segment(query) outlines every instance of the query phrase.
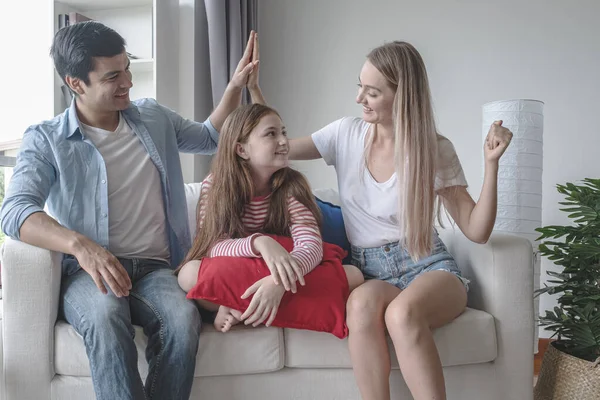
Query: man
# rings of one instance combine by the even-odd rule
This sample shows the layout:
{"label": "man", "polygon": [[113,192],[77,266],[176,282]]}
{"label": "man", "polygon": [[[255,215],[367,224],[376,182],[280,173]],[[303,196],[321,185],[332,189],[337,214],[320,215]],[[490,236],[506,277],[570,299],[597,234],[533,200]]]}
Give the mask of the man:
{"label": "man", "polygon": [[[241,102],[242,89],[257,63],[251,61],[254,32],[219,105],[204,123],[189,121],[151,99],[130,102],[131,75],[124,39],[115,31],[97,22],[85,22],[61,29],[55,36],[51,51],[56,70],[75,96],[70,108],[52,120],[30,127],[25,133],[17,162],[0,215],[2,229],[7,235],[32,245],[64,253],[60,313],[84,339],[97,399],[188,399],[191,391],[201,322],[198,311],[181,290],[172,271],[181,261],[191,245],[179,151],[212,154],[216,150],[219,130],[228,114]],[[147,356],[149,373],[144,386],[138,371],[133,324],[142,326],[148,338]],[[46,202],[55,220],[42,211]]]}

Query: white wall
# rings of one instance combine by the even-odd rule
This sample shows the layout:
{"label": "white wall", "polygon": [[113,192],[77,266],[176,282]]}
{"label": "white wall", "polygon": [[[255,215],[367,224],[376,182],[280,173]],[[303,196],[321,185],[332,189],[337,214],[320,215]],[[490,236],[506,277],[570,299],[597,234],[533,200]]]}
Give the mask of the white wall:
{"label": "white wall", "polygon": [[[355,103],[357,77],[367,51],[387,41],[405,40],[415,45],[424,58],[428,69],[439,129],[453,141],[466,173],[472,195],[477,199],[481,186],[482,167],[481,105],[489,101],[513,98],[532,98],[545,101],[543,200],[543,225],[567,223],[568,219],[557,207],[561,198],[554,188],[556,184],[600,175],[600,125],[597,119],[600,106],[600,26],[597,21],[600,11],[598,0],[506,0],[502,2],[469,0],[456,1],[438,0],[261,0],[259,8],[261,52],[261,85],[269,102],[280,111],[292,137],[309,134],[331,121],[345,115],[360,115],[360,109]],[[298,164],[316,187],[335,185],[335,174],[321,161]],[[553,307],[555,301],[546,296],[541,299],[541,311]],[[551,264],[543,259],[542,276]]]}
{"label": "white wall", "polygon": [[[126,40],[126,50],[140,59],[151,59],[154,57],[153,52],[153,9],[152,2],[146,1],[147,5],[139,6],[140,7],[98,9],[79,11],[84,15],[89,18],[99,21],[118,32]],[[133,79],[133,86],[130,91],[130,96],[133,100],[147,97],[155,98],[156,94],[152,67],[145,70],[138,68],[137,69],[135,63],[131,68]],[[67,9],[72,12],[72,6]],[[91,7],[98,7],[97,3]],[[64,112],[64,108],[59,111]]]}
{"label": "white wall", "polygon": [[[58,30],[58,15],[76,11],[89,18],[99,21],[117,31],[127,42],[127,51],[142,59],[153,59],[153,13],[152,0],[141,0],[129,1],[125,4],[126,8],[111,8],[110,4],[106,4],[104,9],[97,4],[87,4],[82,0],[79,7],[74,6],[72,0],[67,0],[68,4],[58,1],[54,2],[54,35]],[[155,88],[152,68],[141,68],[134,63],[131,67],[133,78],[133,86],[130,92],[130,96],[133,100],[147,97],[156,98]],[[62,93],[61,88],[64,84],[58,73],[54,73],[54,115],[61,114],[70,104]],[[135,6],[144,1],[146,5]],[[132,7],[127,6],[131,3]]]}

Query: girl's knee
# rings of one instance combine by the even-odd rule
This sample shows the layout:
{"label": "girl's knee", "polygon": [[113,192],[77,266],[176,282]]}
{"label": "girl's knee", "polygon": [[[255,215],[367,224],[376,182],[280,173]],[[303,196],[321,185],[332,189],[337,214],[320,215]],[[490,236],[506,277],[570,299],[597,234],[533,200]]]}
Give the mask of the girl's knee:
{"label": "girl's knee", "polygon": [[352,265],[343,265],[345,271],[349,286],[350,292],[351,292],[357,287],[364,283],[364,277],[361,271],[356,267]]}
{"label": "girl's knee", "polygon": [[199,260],[192,260],[187,263],[182,267],[177,276],[178,282],[180,286],[186,293],[190,291],[196,284],[201,261]]}

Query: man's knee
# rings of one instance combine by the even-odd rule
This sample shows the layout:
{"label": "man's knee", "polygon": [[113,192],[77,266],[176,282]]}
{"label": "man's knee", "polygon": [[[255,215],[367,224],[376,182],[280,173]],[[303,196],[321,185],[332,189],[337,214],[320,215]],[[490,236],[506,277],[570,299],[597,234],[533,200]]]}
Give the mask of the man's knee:
{"label": "man's knee", "polygon": [[178,353],[183,356],[187,354],[196,354],[198,346],[201,328],[201,318],[198,310],[192,301],[186,301],[186,304],[181,306],[178,310],[174,312],[163,320],[164,324],[163,329],[163,338],[168,348],[173,352]]}
{"label": "man's knee", "polygon": [[104,336],[113,339],[118,339],[124,335],[131,338],[135,337],[135,332],[131,320],[130,314],[127,305],[116,304],[112,302],[101,302],[93,309],[87,310],[86,314],[82,316],[82,328],[88,332],[97,336]]}
{"label": "man's knee", "polygon": [[63,288],[62,294],[62,313],[66,321],[73,326],[78,333],[85,337],[90,334],[96,336],[107,336],[111,338],[122,336],[133,337],[134,333],[127,298],[118,298],[112,294],[103,294],[95,285],[87,273],[81,273],[80,276],[67,280],[68,286]]}

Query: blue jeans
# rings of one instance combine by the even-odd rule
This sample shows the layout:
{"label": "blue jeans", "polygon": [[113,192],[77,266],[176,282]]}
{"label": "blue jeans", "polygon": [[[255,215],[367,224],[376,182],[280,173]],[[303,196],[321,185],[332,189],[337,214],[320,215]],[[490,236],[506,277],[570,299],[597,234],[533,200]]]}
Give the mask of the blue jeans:
{"label": "blue jeans", "polygon": [[[106,284],[108,294],[102,294],[88,273],[82,270],[75,259],[66,259],[63,263],[63,274],[61,292],[61,312],[66,321],[83,337],[90,366],[95,393],[98,400],[189,400],[192,385],[201,324],[199,312],[193,302],[187,300],[168,264],[155,260],[133,259],[119,259],[132,281],[132,288],[128,297],[117,298]],[[148,338],[146,356],[149,366],[149,372],[145,384],[141,380],[137,365],[137,353],[134,341],[134,324],[141,326]]]}
{"label": "blue jeans", "polygon": [[363,248],[351,245],[352,264],[361,270],[365,279],[378,279],[391,284],[403,290],[416,278],[426,272],[440,270],[452,273],[460,280],[467,290],[469,281],[461,276],[461,272],[453,257],[448,251],[445,245],[436,233],[433,238],[433,248],[431,254],[415,262],[411,258],[407,249],[403,247],[397,242],[387,244],[379,247]]}

